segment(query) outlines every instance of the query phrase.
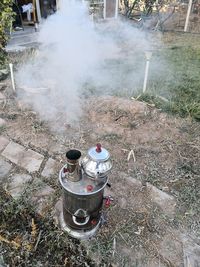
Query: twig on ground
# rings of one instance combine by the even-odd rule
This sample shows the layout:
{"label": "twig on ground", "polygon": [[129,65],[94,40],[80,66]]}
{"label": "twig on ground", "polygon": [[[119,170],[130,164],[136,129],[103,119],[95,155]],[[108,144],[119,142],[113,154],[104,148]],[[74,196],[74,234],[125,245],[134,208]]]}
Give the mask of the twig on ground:
{"label": "twig on ground", "polygon": [[129,155],[128,153],[127,161],[129,161],[132,155],[134,162],[136,162],[136,159],[135,154],[133,150],[130,150]]}
{"label": "twig on ground", "polygon": [[156,97],[164,101],[164,102],[168,102],[170,101],[166,98],[158,95],[156,95]]}
{"label": "twig on ground", "polygon": [[143,232],[144,228],[144,226],[138,226],[138,231],[134,232],[135,234],[139,235]]}
{"label": "twig on ground", "polygon": [[120,149],[125,153],[129,151],[130,150],[126,149]]}
{"label": "twig on ground", "polygon": [[42,231],[41,229],[38,235],[37,241],[35,245],[34,250],[35,252],[37,249],[37,247],[39,243],[41,236]]}
{"label": "twig on ground", "polygon": [[129,244],[121,233],[120,231],[119,233],[118,233],[123,240],[126,244],[127,245],[129,246]]}
{"label": "twig on ground", "polygon": [[114,258],[116,250],[116,238],[114,236],[113,242],[113,246],[112,257]]}
{"label": "twig on ground", "polygon": [[187,160],[189,159],[181,155],[181,154],[178,150],[178,153],[181,159],[185,159]]}

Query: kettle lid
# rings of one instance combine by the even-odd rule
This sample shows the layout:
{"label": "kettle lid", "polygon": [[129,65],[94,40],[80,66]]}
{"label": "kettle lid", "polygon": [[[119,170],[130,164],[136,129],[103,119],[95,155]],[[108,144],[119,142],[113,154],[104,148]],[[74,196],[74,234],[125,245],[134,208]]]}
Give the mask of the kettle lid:
{"label": "kettle lid", "polygon": [[101,144],[98,143],[96,146],[97,147],[93,147],[89,149],[88,154],[91,159],[95,161],[105,161],[109,159],[110,157],[110,155],[108,151],[104,148],[102,148]]}

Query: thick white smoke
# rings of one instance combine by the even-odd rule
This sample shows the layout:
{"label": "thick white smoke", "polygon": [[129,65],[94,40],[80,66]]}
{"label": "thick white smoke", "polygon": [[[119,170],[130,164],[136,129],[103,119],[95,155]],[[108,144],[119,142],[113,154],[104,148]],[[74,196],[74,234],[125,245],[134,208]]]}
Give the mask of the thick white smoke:
{"label": "thick white smoke", "polygon": [[[91,86],[97,88],[98,93],[104,94],[116,89],[122,89],[141,84],[141,80],[143,79],[144,65],[145,60],[141,61],[141,53],[150,48],[144,34],[128,25],[116,20],[95,26],[88,14],[88,9],[86,5],[78,1],[66,1],[62,0],[60,9],[53,15],[48,18],[42,26],[40,31],[38,41],[42,43],[36,56],[20,68],[17,74],[17,84],[19,88],[29,88],[36,93],[24,93],[20,91],[19,97],[24,101],[32,105],[35,110],[39,113],[42,119],[52,122],[56,125],[78,121],[81,115],[81,108],[84,101],[82,96],[87,95],[87,88]],[[48,90],[42,89],[47,88]]]}

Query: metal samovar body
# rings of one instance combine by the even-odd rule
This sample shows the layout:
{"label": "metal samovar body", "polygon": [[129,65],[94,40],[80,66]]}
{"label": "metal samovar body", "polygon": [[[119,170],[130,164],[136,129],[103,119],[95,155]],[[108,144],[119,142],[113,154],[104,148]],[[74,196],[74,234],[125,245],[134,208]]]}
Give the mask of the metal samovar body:
{"label": "metal samovar body", "polygon": [[100,144],[96,144],[98,145],[89,149],[87,156],[80,160],[81,156],[81,152],[78,150],[70,150],[66,153],[67,161],[66,165],[60,170],[59,180],[63,190],[63,211],[61,214],[61,224],[63,229],[68,232],[70,236],[80,239],[86,239],[94,235],[100,226],[101,224],[101,213],[104,196],[104,189],[108,181],[108,174],[112,167],[109,153],[106,149],[102,148]]}

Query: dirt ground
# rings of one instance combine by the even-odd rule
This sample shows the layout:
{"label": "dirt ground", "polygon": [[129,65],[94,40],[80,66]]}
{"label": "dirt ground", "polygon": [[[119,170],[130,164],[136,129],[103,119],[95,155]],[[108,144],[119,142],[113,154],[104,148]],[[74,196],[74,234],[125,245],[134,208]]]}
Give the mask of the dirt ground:
{"label": "dirt ground", "polygon": [[[51,131],[46,123],[40,120],[34,111],[24,108],[23,104],[18,102],[11,90],[10,81],[8,80],[0,87],[1,92],[6,96],[6,100],[1,101],[0,117],[6,120],[6,126],[1,128],[1,135],[22,145],[35,150],[45,156],[50,156],[61,163],[65,162],[65,152],[70,148],[78,148],[85,154],[89,148],[99,142],[110,151],[113,162],[113,170],[110,178],[111,188],[106,190],[105,194],[113,196],[114,200],[110,208],[104,211],[107,221],[94,238],[87,242],[83,242],[89,255],[95,260],[97,266],[171,266],[192,266],[196,267],[200,266],[199,213],[200,166],[199,162],[200,150],[200,124],[189,119],[183,119],[163,113],[148,104],[131,99],[126,99],[112,96],[100,97],[92,97],[86,100],[84,113],[79,124],[75,127],[66,125],[66,130],[61,134]],[[58,176],[48,182],[59,192]],[[128,153],[132,150],[132,154]]]}

